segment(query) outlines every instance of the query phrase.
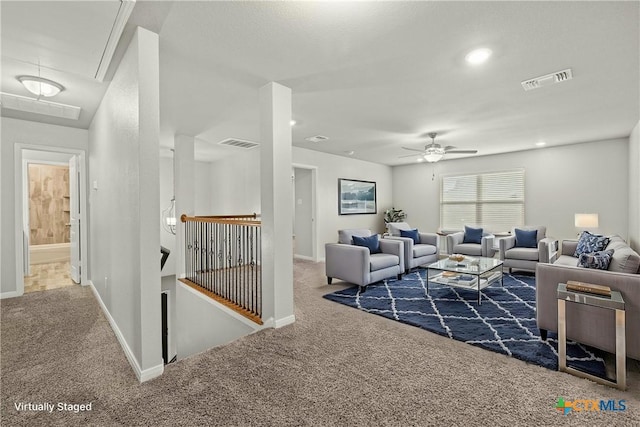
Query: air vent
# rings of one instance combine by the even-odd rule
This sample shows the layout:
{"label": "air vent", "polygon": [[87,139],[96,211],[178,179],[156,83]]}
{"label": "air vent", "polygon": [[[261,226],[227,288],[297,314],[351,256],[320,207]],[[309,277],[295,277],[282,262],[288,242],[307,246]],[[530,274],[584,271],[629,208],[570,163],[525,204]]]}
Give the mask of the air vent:
{"label": "air vent", "polygon": [[74,120],[78,120],[80,114],[81,108],[76,106],[68,105],[11,94],[0,92],[1,107],[4,108],[27,112]]}
{"label": "air vent", "polygon": [[259,146],[259,143],[254,142],[250,141],[233,138],[228,138],[219,142],[218,144],[221,145],[229,146],[237,148],[246,149],[251,149]]}
{"label": "air vent", "polygon": [[318,136],[314,136],[305,138],[306,142],[307,141],[316,143],[325,141],[329,139],[328,137],[320,135],[316,135]]}
{"label": "air vent", "polygon": [[527,91],[558,83],[566,81],[572,79],[572,70],[570,69],[560,71],[531,79],[521,82],[521,84],[524,90]]}

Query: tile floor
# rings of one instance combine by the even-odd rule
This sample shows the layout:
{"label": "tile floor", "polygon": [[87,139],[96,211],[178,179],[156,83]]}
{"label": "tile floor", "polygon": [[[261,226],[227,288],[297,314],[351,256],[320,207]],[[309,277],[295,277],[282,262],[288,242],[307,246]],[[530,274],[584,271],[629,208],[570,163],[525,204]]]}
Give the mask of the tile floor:
{"label": "tile floor", "polygon": [[31,276],[24,276],[24,292],[26,293],[54,289],[75,285],[70,276],[70,262],[65,262],[40,264],[35,264],[31,265]]}

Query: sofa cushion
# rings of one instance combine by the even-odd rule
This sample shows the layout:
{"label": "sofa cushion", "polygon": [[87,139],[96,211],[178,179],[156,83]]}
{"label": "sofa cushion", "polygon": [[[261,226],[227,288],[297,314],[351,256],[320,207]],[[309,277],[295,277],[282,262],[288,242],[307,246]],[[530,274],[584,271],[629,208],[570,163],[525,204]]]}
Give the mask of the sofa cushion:
{"label": "sofa cushion", "polygon": [[510,249],[505,252],[505,258],[512,259],[524,260],[533,261],[539,261],[539,252],[537,248],[519,247],[514,248]]}
{"label": "sofa cushion", "polygon": [[355,234],[355,236],[364,237],[368,237],[372,234],[370,230],[366,229],[344,229],[338,231],[339,235],[339,243],[348,244],[353,244],[353,240],[352,238]]}
{"label": "sofa cushion", "polygon": [[400,230],[407,230],[411,229],[411,228],[408,223],[404,222],[398,222],[394,223],[389,223],[387,224],[389,232],[392,236],[400,236]]}
{"label": "sofa cushion", "polygon": [[412,229],[410,230],[400,230],[400,236],[402,237],[406,237],[411,238],[414,242],[414,244],[419,244],[420,242],[420,238],[419,234],[418,229]]}
{"label": "sofa cushion", "polygon": [[607,237],[600,235],[595,235],[587,231],[583,231],[579,239],[574,256],[577,257],[584,253],[591,253],[601,251],[603,251],[608,244],[610,239]]}
{"label": "sofa cushion", "polygon": [[474,256],[482,256],[482,249],[481,245],[475,244],[462,243],[454,246],[453,249],[453,253],[457,253]]}
{"label": "sofa cushion", "polygon": [[466,226],[465,227],[464,235],[463,239],[463,243],[470,243],[481,244],[483,232],[483,228],[474,228]]}
{"label": "sofa cushion", "polygon": [[378,253],[370,255],[370,271],[375,271],[390,267],[399,265],[399,257],[395,255],[388,254],[382,253]]}
{"label": "sofa cushion", "polygon": [[374,235],[366,237],[360,237],[355,235],[352,237],[354,245],[366,247],[368,248],[371,254],[381,253],[379,240],[377,234]]}
{"label": "sofa cushion", "polygon": [[523,248],[537,248],[537,244],[538,242],[537,238],[538,230],[536,229],[530,230],[526,230],[515,228],[516,243],[516,247]]}
{"label": "sofa cushion", "polygon": [[552,264],[557,265],[575,267],[577,266],[578,260],[578,259],[572,256],[566,255],[562,255],[558,257],[558,259]]}
{"label": "sofa cushion", "polygon": [[622,246],[624,247],[616,248],[609,266],[609,271],[612,271],[626,273],[640,273],[640,255],[628,246]]}
{"label": "sofa cushion", "polygon": [[414,245],[413,250],[413,258],[419,258],[419,257],[431,255],[436,253],[436,246],[432,245],[424,244],[417,244],[419,245]]}
{"label": "sofa cushion", "polygon": [[608,250],[606,251],[600,251],[592,253],[584,253],[580,255],[578,263],[578,267],[590,268],[603,270],[607,270],[613,256],[614,252],[613,250]]}

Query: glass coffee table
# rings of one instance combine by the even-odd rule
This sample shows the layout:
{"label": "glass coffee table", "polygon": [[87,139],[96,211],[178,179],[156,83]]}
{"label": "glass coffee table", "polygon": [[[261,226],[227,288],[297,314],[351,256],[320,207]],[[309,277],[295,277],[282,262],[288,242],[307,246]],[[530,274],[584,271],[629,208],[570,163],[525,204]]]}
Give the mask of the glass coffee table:
{"label": "glass coffee table", "polygon": [[478,300],[478,305],[481,305],[481,296],[480,291],[499,280],[503,286],[503,272],[502,268],[503,262],[498,259],[482,257],[465,257],[463,260],[457,261],[446,258],[427,266],[427,271],[426,290],[428,296],[429,288],[429,283],[433,282],[459,288],[470,290],[477,290]]}

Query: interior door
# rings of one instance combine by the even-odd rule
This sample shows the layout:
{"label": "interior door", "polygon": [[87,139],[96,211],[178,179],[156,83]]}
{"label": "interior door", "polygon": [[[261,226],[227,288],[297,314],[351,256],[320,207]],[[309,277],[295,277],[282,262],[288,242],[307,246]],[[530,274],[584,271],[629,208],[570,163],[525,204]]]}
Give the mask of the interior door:
{"label": "interior door", "polygon": [[69,161],[69,194],[70,198],[69,202],[70,210],[70,275],[72,280],[76,283],[80,283],[81,279],[80,240],[80,218],[79,177],[78,156],[74,154]]}

